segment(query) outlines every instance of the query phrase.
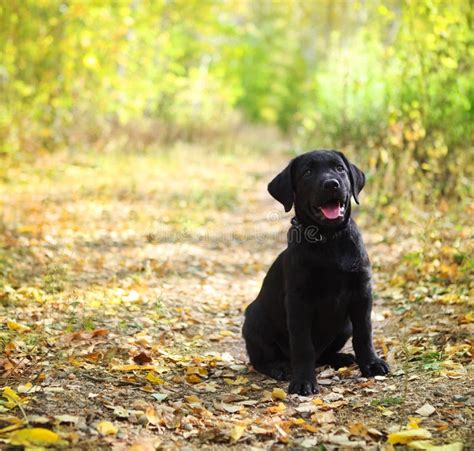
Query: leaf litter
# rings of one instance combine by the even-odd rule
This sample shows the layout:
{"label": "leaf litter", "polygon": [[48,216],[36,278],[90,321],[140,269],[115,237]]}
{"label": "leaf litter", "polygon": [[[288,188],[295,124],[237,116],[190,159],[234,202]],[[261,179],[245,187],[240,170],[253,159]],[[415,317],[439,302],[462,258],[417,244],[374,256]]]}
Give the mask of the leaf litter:
{"label": "leaf litter", "polygon": [[[124,177],[122,183],[103,194],[81,196],[67,180],[43,181],[34,194],[19,188],[14,195],[2,195],[4,218],[2,249],[8,249],[1,271],[0,307],[2,356],[0,362],[4,382],[0,402],[0,440],[6,445],[29,447],[104,447],[113,444],[117,449],[146,450],[158,447],[268,447],[279,445],[307,448],[366,448],[378,446],[387,451],[400,444],[416,449],[455,451],[472,444],[471,430],[474,395],[468,381],[472,379],[472,306],[469,302],[469,250],[465,240],[470,228],[456,217],[432,214],[437,227],[428,229],[408,221],[403,228],[388,208],[383,224],[373,224],[368,216],[359,218],[374,266],[375,301],[374,324],[376,346],[393,367],[389,377],[366,380],[354,366],[336,371],[326,367],[318,369],[321,393],[311,399],[286,394],[287,385],[256,374],[248,365],[240,332],[244,308],[255,296],[266,269],[283,245],[288,220],[268,221],[268,213],[276,206],[266,197],[263,181],[274,171],[275,163],[260,156],[231,162],[217,158],[208,161],[213,173],[235,169],[241,203],[232,210],[170,210],[165,199],[177,192],[157,193],[152,171]],[[137,176],[146,202],[133,194],[116,196],[133,184]],[[77,178],[76,183],[96,187],[97,180]],[[179,164],[169,180],[190,170]],[[52,201],[52,187],[62,194],[63,202]],[[265,233],[255,237],[255,224],[263,224]],[[150,228],[161,217],[160,230]],[[258,183],[246,174],[259,173]],[[195,183],[209,183],[207,176]],[[171,184],[179,192],[184,186]],[[217,234],[225,229],[227,238]]]}

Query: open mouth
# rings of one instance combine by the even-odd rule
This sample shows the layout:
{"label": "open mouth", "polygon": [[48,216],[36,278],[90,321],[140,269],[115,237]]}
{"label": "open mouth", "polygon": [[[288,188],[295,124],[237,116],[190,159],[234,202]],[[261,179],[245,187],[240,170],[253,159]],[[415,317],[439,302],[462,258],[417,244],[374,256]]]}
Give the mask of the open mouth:
{"label": "open mouth", "polygon": [[343,202],[339,200],[331,200],[318,207],[318,208],[326,219],[332,220],[340,218],[344,216],[345,206]]}

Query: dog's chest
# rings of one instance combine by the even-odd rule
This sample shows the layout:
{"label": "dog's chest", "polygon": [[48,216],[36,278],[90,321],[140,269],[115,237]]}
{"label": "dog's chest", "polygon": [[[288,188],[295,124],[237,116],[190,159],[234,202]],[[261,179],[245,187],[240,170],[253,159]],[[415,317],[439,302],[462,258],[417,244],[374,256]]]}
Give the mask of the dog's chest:
{"label": "dog's chest", "polygon": [[310,286],[308,288],[311,294],[311,298],[313,303],[315,316],[319,318],[323,321],[330,320],[344,320],[347,318],[351,293],[349,281],[343,274],[334,274],[327,272],[315,277],[309,282]]}

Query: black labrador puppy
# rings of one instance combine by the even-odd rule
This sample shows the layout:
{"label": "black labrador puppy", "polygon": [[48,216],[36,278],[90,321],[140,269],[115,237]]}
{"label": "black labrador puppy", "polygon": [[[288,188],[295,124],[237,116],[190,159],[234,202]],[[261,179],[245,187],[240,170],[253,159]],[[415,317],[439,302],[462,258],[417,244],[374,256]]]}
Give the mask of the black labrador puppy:
{"label": "black labrador puppy", "polygon": [[[365,377],[387,374],[389,366],[376,355],[372,339],[371,312],[372,303],[370,263],[359,231],[351,216],[351,196],[358,204],[358,195],[365,183],[365,175],[340,152],[332,150],[311,151],[294,158],[285,169],[268,184],[269,193],[282,204],[287,212],[295,205],[295,215],[288,233],[288,247],[281,253],[268,271],[259,295],[246,309],[243,334],[251,363],[256,370],[278,380],[290,380],[288,392],[306,395],[319,392],[315,377],[315,367],[326,363],[337,369],[356,362]],[[352,335],[355,356],[338,352]]]}

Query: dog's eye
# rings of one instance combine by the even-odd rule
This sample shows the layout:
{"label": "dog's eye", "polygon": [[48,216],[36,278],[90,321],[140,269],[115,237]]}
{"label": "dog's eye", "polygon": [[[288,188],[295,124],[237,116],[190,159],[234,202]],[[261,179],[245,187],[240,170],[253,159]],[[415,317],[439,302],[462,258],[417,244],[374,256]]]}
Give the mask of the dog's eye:
{"label": "dog's eye", "polygon": [[336,166],[336,171],[340,173],[344,172],[344,168],[342,164],[341,166],[340,164]]}
{"label": "dog's eye", "polygon": [[304,176],[307,177],[311,175],[312,173],[311,169],[309,169],[305,171]]}

